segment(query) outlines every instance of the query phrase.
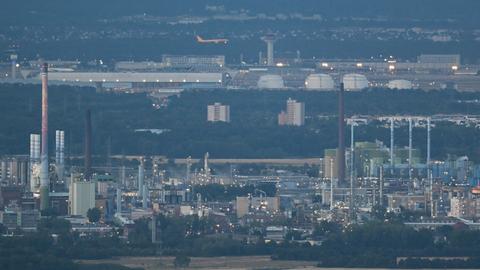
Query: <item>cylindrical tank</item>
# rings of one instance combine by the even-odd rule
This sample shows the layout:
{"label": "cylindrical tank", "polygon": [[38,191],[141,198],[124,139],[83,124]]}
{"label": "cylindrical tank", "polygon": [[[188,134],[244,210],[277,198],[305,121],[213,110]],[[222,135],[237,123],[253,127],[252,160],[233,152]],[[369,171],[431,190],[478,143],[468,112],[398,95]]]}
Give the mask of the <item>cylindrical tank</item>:
{"label": "cylindrical tank", "polygon": [[398,80],[393,80],[389,81],[388,86],[389,89],[412,89],[413,87],[412,82],[405,80],[400,79]]}
{"label": "cylindrical tank", "polygon": [[344,88],[348,91],[361,90],[369,87],[369,83],[367,79],[364,75],[358,74],[347,74],[343,77]]}
{"label": "cylindrical tank", "polygon": [[305,83],[305,88],[309,90],[333,90],[335,86],[334,87],[334,82],[333,78],[329,75],[325,74],[311,74],[306,78]]}
{"label": "cylindrical tank", "polygon": [[284,82],[283,78],[279,75],[261,75],[259,79],[257,84],[258,88],[265,89],[277,89],[284,88]]}

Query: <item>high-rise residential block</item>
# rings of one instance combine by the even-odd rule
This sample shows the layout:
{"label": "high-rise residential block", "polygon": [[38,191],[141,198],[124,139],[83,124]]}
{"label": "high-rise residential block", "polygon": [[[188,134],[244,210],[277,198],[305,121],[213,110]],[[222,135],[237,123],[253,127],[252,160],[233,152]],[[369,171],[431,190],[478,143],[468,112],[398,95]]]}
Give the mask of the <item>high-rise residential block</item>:
{"label": "high-rise residential block", "polygon": [[278,124],[280,125],[303,126],[305,123],[305,106],[303,102],[298,102],[295,100],[288,98],[287,103],[286,112],[283,111],[279,114],[278,119]]}
{"label": "high-rise residential block", "polygon": [[220,103],[215,103],[212,105],[208,105],[207,120],[210,122],[230,122],[230,109],[229,105],[223,105]]}

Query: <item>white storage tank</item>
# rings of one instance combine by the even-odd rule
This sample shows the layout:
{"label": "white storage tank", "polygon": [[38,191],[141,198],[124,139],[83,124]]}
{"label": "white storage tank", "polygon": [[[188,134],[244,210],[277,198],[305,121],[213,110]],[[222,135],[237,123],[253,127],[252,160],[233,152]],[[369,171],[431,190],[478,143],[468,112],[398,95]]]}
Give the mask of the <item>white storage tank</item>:
{"label": "white storage tank", "polygon": [[324,74],[311,74],[306,78],[305,83],[305,88],[309,90],[332,90],[335,88],[333,79],[330,75]]}
{"label": "white storage tank", "polygon": [[283,78],[279,75],[262,75],[259,79],[257,84],[258,88],[263,89],[277,89],[284,88],[284,82]]}
{"label": "white storage tank", "polygon": [[358,74],[347,74],[343,77],[343,81],[345,90],[350,91],[357,90],[361,90],[369,87],[369,83],[367,79],[364,75]]}
{"label": "white storage tank", "polygon": [[412,82],[407,80],[400,79],[398,80],[393,80],[389,81],[388,86],[389,89],[412,89],[413,87]]}

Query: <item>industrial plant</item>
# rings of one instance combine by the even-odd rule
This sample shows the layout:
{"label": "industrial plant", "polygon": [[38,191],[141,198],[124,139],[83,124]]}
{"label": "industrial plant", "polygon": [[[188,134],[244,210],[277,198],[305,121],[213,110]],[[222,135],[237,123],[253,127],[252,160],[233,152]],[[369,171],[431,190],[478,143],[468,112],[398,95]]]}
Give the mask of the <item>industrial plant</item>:
{"label": "industrial plant", "polygon": [[[301,59],[299,51],[295,57],[276,57],[274,43],[281,42],[280,36],[270,33],[260,39],[266,43],[266,57],[260,51],[258,61],[253,63],[242,62],[240,63],[228,62],[224,55],[162,55],[162,62],[146,61],[117,61],[109,65],[102,61],[83,64],[78,61],[50,61],[50,83],[57,84],[91,86],[101,90],[132,92],[176,92],[191,89],[270,89],[274,90],[289,89],[320,91],[333,91],[342,81],[346,91],[357,91],[368,88],[411,89],[455,89],[461,91],[473,91],[480,86],[479,65],[462,63],[460,55],[450,54],[425,54],[418,56],[417,61],[407,61],[397,60],[393,56],[383,59]],[[5,63],[0,66],[1,82],[41,83],[41,75],[38,71],[39,62],[35,59],[19,61],[17,54],[11,54],[11,64]]]}
{"label": "industrial plant", "polygon": [[265,0],[220,1],[202,0],[162,1],[25,1],[4,1],[0,10],[0,227],[0,269],[42,270],[47,269],[76,270],[104,269],[115,270],[195,269],[238,270],[279,269],[480,269],[480,33],[479,0],[437,1]]}
{"label": "industrial plant", "polygon": [[[408,209],[427,213],[436,223],[430,221],[411,223],[413,227],[442,226],[456,219],[476,228],[480,226],[475,220],[480,216],[475,179],[480,179],[478,167],[465,156],[454,160],[431,160],[431,131],[437,122],[446,120],[435,116],[429,117],[417,116],[345,117],[345,91],[354,91],[370,86],[364,75],[347,73],[337,88],[332,75],[311,73],[304,86],[309,90],[336,91],[338,103],[338,148],[325,150],[323,156],[313,159],[212,159],[207,152],[203,159],[176,159],[169,161],[165,156],[109,156],[106,164],[94,160],[92,153],[92,112],[87,107],[85,114],[83,156],[65,158],[65,138],[70,135],[63,130],[55,130],[55,157],[50,157],[48,151],[49,137],[53,137],[48,128],[48,86],[51,80],[56,81],[63,72],[58,72],[52,77],[47,63],[41,63],[40,68],[42,103],[41,134],[30,134],[30,154],[26,156],[4,156],[1,161],[1,201],[4,208],[0,221],[9,229],[35,230],[42,216],[51,211],[70,220],[75,231],[104,233],[118,226],[127,228],[138,219],[152,217],[158,214],[212,216],[231,222],[229,215],[235,216],[240,224],[263,223],[285,215],[289,217],[301,207],[304,216],[301,228],[305,229],[317,220],[331,220],[344,223],[357,223],[371,215],[373,208],[380,205],[393,212]],[[317,168],[319,176],[293,175],[278,172],[269,176],[241,175],[231,168],[230,174],[218,174],[213,168],[228,165],[262,164],[273,167],[308,165]],[[240,196],[229,202],[206,201],[194,189],[212,184],[229,185],[252,185],[258,188],[248,197]],[[380,122],[390,133],[390,142],[373,142],[355,141],[355,129],[372,121]],[[278,124],[299,127],[305,125],[305,104],[288,98],[285,110],[278,115]],[[207,121],[212,122],[230,122],[230,106],[217,102],[207,107]],[[258,88],[279,89],[284,87],[281,75],[261,75]],[[185,166],[186,171],[173,178],[160,167],[170,162],[179,167]],[[408,146],[402,146],[397,143],[395,129],[408,126]],[[427,137],[421,142],[413,141],[413,127],[426,130]],[[412,85],[402,79],[389,82],[390,89],[405,89]],[[88,214],[91,209],[100,209],[102,223],[89,222]],[[279,191],[269,196],[260,187],[265,184],[273,184]],[[414,147],[426,143],[426,154]],[[311,196],[321,196],[321,201],[311,202]],[[346,132],[350,128],[350,141],[347,145]],[[98,73],[97,78],[108,77]],[[71,76],[76,72],[65,72]],[[175,82],[184,80],[177,77]]]}

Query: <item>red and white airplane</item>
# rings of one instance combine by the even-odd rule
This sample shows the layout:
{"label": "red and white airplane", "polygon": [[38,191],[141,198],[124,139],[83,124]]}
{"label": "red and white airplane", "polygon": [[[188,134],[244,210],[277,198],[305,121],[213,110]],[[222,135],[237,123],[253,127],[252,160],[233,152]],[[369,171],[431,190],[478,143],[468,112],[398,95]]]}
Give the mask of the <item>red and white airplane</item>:
{"label": "red and white airplane", "polygon": [[221,44],[219,43],[227,44],[229,40],[227,39],[203,39],[201,36],[197,35],[196,38],[198,43],[208,43]]}

